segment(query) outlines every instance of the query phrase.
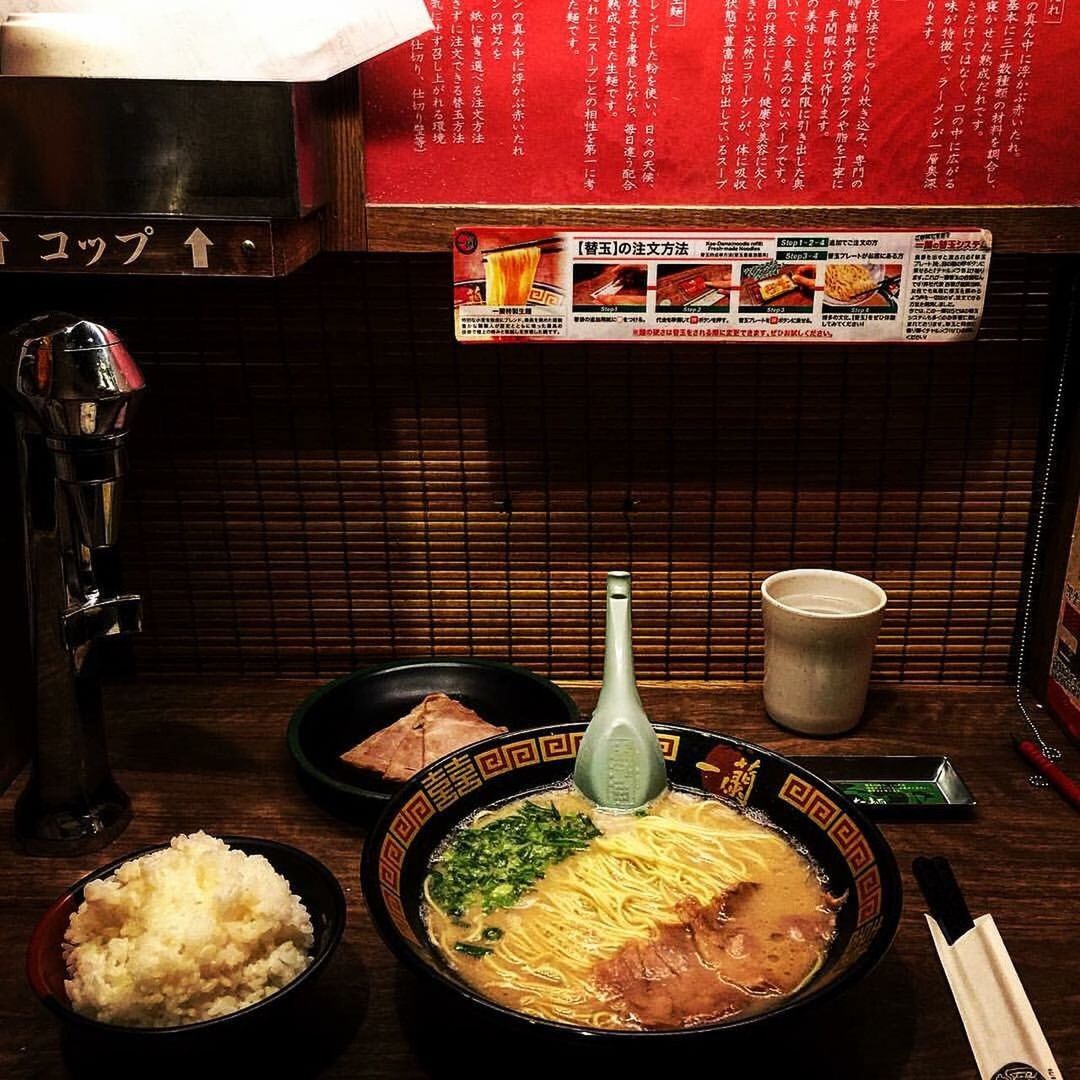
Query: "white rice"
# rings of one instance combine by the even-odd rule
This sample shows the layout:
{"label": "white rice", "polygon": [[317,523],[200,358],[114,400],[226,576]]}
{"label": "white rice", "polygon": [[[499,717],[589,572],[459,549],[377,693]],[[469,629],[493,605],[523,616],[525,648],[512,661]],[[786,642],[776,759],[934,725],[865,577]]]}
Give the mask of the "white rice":
{"label": "white rice", "polygon": [[172,838],[170,847],[124,863],[111,876],[86,886],[84,902],[71,917],[63,945],[68,977],[64,984],[75,1011],[108,1023],[152,1027],[186,1024],[225,1015],[262,1000],[287,984],[309,965],[313,936],[311,919],[300,900],[265,858],[230,849],[224,842],[201,832]]}

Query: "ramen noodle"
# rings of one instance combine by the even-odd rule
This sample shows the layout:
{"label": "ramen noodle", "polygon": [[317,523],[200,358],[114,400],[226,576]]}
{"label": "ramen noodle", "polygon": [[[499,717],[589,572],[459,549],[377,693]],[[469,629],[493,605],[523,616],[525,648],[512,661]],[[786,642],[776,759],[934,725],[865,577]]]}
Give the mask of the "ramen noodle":
{"label": "ramen noodle", "polygon": [[[441,873],[454,858],[454,835],[435,857],[425,889],[425,916],[430,936],[443,957],[476,990],[500,1004],[537,1017],[594,1028],[631,1030],[680,1028],[759,1011],[802,986],[820,968],[835,930],[835,906],[814,866],[780,832],[715,799],[687,792],[669,792],[652,804],[643,816],[605,814],[571,789],[564,787],[538,793],[476,818],[461,828],[478,830],[530,803],[546,806],[556,819],[589,823],[592,838],[578,843],[574,852],[546,867],[530,887],[512,894],[505,907],[490,899],[444,911],[445,881]],[[501,864],[514,860],[502,837]]]}
{"label": "ramen noodle", "polygon": [[541,250],[538,245],[490,252],[485,256],[486,303],[491,306],[515,306],[527,304],[536,272],[541,256]]}
{"label": "ramen noodle", "polygon": [[825,291],[828,296],[834,299],[847,302],[875,289],[877,284],[868,267],[862,264],[848,263],[830,263],[826,265],[825,278]]}

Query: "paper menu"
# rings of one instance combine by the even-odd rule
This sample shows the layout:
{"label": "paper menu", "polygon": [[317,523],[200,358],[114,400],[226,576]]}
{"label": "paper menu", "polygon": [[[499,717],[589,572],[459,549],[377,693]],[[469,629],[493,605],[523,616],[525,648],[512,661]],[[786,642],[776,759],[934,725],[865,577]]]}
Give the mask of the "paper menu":
{"label": "paper menu", "polygon": [[320,81],[371,58],[431,29],[432,24],[423,0],[307,0],[302,4],[270,4],[260,0],[51,0],[0,0],[0,75],[27,76],[238,81]]}

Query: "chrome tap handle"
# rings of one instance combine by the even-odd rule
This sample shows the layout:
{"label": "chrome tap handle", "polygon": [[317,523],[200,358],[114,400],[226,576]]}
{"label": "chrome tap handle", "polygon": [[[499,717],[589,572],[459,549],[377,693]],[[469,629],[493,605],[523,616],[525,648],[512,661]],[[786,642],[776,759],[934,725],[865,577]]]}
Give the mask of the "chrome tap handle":
{"label": "chrome tap handle", "polygon": [[139,368],[119,338],[109,329],[64,313],[35,318],[13,332],[15,361],[3,367],[1,377],[15,403],[20,462],[30,622],[28,637],[31,650],[35,731],[34,763],[30,780],[16,804],[16,830],[26,849],[38,854],[67,854],[100,848],[123,829],[130,815],[130,801],[114,780],[108,765],[93,644],[103,638],[140,630],[142,601],[136,596],[119,593],[111,555],[118,536],[119,508],[126,465],[126,438],[133,407],[145,384]]}
{"label": "chrome tap handle", "polygon": [[142,627],[142,598],[134,594],[126,594],[114,598],[88,603],[65,614],[63,618],[65,639],[77,672],[83,669],[89,652],[95,642],[104,638],[139,632]]}
{"label": "chrome tap handle", "polygon": [[146,387],[141,371],[120,339],[109,329],[65,313],[53,313],[32,319],[13,332],[18,342],[12,390],[36,420],[44,434],[55,437],[98,438],[126,433],[133,399]]}

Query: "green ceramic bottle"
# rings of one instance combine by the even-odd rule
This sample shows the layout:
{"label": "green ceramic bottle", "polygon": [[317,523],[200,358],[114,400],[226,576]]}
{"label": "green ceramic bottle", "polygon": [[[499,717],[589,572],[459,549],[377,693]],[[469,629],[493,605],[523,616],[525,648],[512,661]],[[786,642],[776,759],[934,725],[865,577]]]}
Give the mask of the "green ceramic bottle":
{"label": "green ceramic bottle", "polygon": [[580,747],[574,773],[575,783],[580,791],[604,809],[625,812],[639,810],[667,788],[667,772],[661,749],[653,727],[644,710],[636,687],[632,648],[631,603],[631,578],[627,571],[612,571],[607,576],[605,655],[603,682],[598,701]]}

